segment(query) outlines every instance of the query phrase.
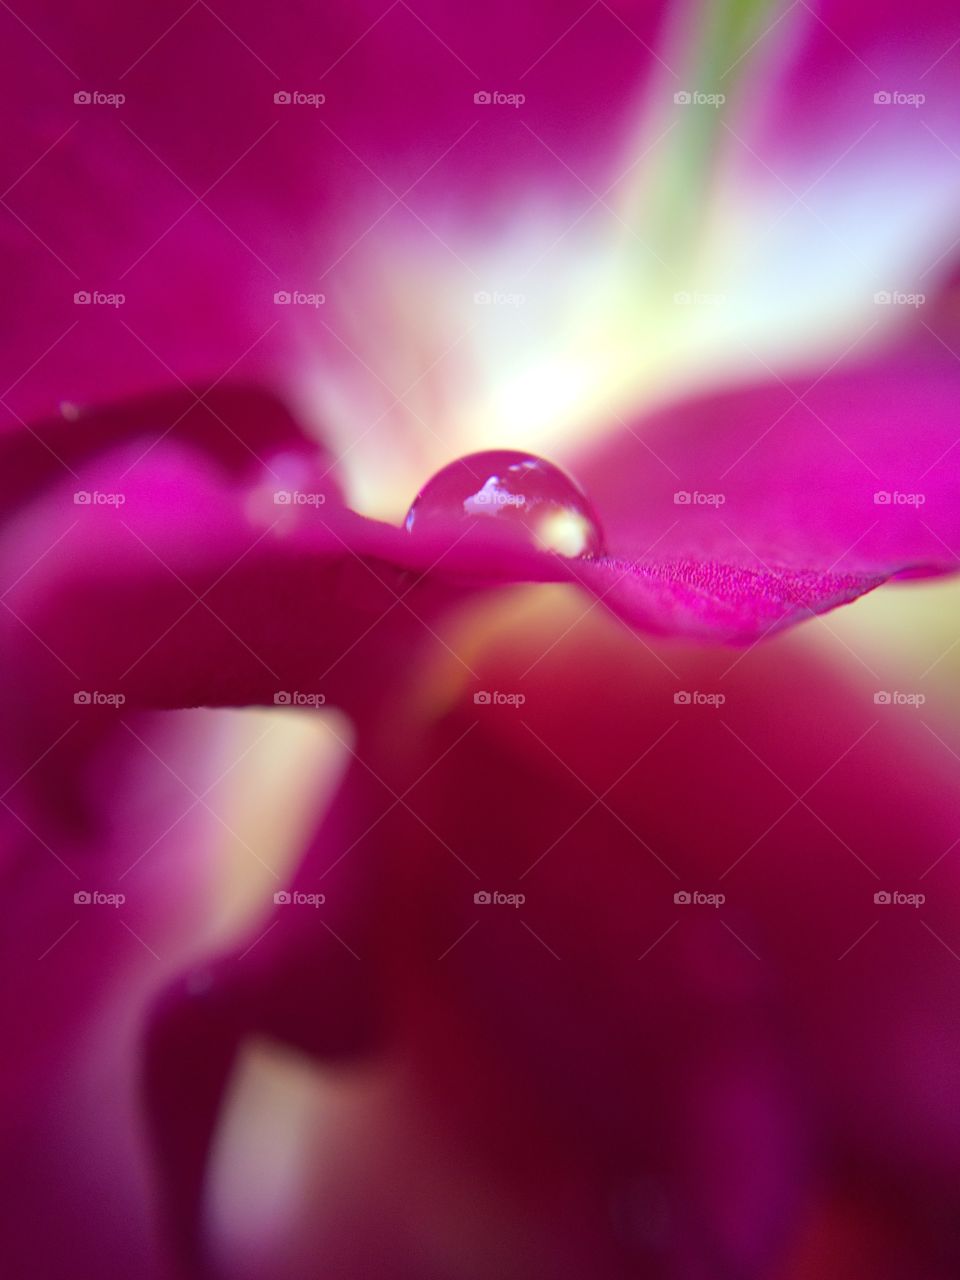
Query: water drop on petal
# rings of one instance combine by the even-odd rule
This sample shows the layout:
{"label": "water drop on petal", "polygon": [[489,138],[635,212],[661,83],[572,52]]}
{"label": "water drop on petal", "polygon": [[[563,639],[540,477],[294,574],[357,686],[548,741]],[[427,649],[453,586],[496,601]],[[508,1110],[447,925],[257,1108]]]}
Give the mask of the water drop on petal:
{"label": "water drop on petal", "polygon": [[405,528],[411,533],[447,529],[465,521],[480,520],[496,521],[499,527],[517,532],[529,545],[570,558],[591,558],[603,554],[603,541],[598,519],[590,502],[570,477],[552,463],[531,454],[503,450],[469,454],[444,467],[421,489],[405,517]]}

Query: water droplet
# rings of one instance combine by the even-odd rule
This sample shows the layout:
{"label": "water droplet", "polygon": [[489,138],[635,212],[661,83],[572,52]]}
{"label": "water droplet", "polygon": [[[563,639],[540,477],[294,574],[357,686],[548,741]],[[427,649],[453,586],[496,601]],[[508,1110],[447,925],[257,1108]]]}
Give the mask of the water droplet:
{"label": "water droplet", "polygon": [[553,464],[534,455],[513,451],[489,451],[466,455],[442,469],[423,487],[411,506],[404,522],[408,532],[448,529],[457,522],[476,519],[496,521],[500,527],[518,531],[532,546],[570,558],[592,558],[603,554],[603,542],[599,522],[590,502],[570,477]]}

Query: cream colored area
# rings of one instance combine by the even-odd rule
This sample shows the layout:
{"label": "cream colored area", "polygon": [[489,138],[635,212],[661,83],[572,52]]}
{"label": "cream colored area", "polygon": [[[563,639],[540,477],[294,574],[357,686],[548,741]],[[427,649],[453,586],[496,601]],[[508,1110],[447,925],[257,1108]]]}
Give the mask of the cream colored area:
{"label": "cream colored area", "polygon": [[848,664],[865,680],[874,681],[878,691],[925,694],[927,701],[917,709],[925,720],[955,719],[960,707],[960,582],[951,577],[890,583],[851,605],[829,614],[809,626],[806,635],[838,662]]}
{"label": "cream colored area", "polygon": [[258,1044],[244,1050],[224,1107],[224,1115],[211,1158],[209,1212],[211,1233],[215,1241],[222,1236],[220,1247],[242,1255],[268,1247],[276,1228],[297,1201],[309,1143],[324,1137],[314,1067],[305,1061]]}
{"label": "cream colored area", "polygon": [[[454,458],[486,448],[522,449],[557,460],[603,433],[637,428],[648,413],[681,397],[731,383],[772,378],[811,368],[814,377],[849,350],[866,355],[912,316],[912,308],[875,305],[878,289],[916,289],[933,298],[943,273],[927,269],[953,235],[951,174],[923,173],[909,157],[900,157],[905,178],[891,198],[889,168],[859,167],[855,152],[791,209],[793,184],[805,181],[784,158],[781,175],[768,172],[733,132],[716,125],[709,165],[703,162],[694,118],[660,99],[647,105],[646,122],[622,162],[623,179],[594,208],[589,190],[571,197],[571,180],[559,160],[556,192],[525,192],[510,225],[487,239],[480,228],[438,225],[438,236],[389,219],[339,266],[323,316],[292,316],[300,326],[292,397],[301,416],[333,450],[349,503],[363,513],[399,523],[422,483]],[[677,206],[664,210],[665,188]]]}
{"label": "cream colored area", "polygon": [[411,673],[406,712],[414,722],[439,718],[478,685],[508,671],[540,684],[568,680],[571,668],[590,680],[592,671],[617,672],[621,681],[643,680],[645,670],[663,671],[660,659],[672,665],[695,663],[698,654],[722,671],[734,663],[748,671],[754,654],[759,658],[770,645],[802,652],[807,649],[830,662],[867,690],[925,694],[927,699],[919,711],[933,722],[960,713],[960,582],[947,578],[891,583],[846,606],[798,625],[785,633],[748,649],[703,647],[681,640],[637,635],[574,587],[564,585],[516,586],[471,604],[449,619],[442,632],[450,657]]}
{"label": "cream colored area", "polygon": [[537,544],[543,550],[555,552],[563,556],[573,558],[580,556],[589,547],[593,529],[591,522],[583,515],[571,510],[558,510],[545,515],[535,527],[535,536]]}
{"label": "cream colored area", "polygon": [[383,1066],[374,1070],[353,1064],[351,1070],[321,1070],[314,1064],[275,1045],[256,1041],[244,1051],[225,1105],[225,1113],[212,1157],[209,1213],[212,1235],[229,1274],[283,1276],[292,1260],[291,1241],[321,1233],[330,1200],[338,1194],[327,1159],[318,1160],[318,1153],[337,1152],[340,1182],[358,1121],[382,1091]]}
{"label": "cream colored area", "polygon": [[209,1218],[219,1262],[236,1280],[301,1280],[305,1274],[316,1274],[316,1258],[325,1259],[330,1275],[331,1258],[372,1259],[369,1270],[401,1241],[419,1258],[425,1274],[457,1276],[463,1280],[511,1271],[526,1242],[528,1207],[483,1180],[451,1136],[430,1122],[424,1099],[402,1058],[321,1068],[274,1046],[258,1042],[243,1055],[213,1156]]}
{"label": "cream colored area", "polygon": [[349,743],[353,733],[344,718],[334,711],[298,712],[286,708],[224,712],[225,731],[231,739],[224,766],[237,762],[206,799],[226,825],[215,824],[213,831],[218,844],[216,865],[221,887],[209,925],[208,948],[223,944],[245,931],[267,912],[273,893],[288,886],[299,860],[349,761],[349,752],[337,738]]}

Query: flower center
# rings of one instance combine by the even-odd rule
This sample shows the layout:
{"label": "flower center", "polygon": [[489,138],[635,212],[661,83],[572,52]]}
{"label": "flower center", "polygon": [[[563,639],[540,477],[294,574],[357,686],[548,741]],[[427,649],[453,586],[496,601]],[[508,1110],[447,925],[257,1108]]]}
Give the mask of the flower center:
{"label": "flower center", "polygon": [[534,547],[570,558],[590,558],[604,554],[600,525],[590,502],[569,476],[553,464],[534,455],[513,451],[487,451],[464,456],[437,472],[420,491],[409,510],[404,523],[408,533],[448,527],[457,522],[476,519],[493,520],[516,531]]}

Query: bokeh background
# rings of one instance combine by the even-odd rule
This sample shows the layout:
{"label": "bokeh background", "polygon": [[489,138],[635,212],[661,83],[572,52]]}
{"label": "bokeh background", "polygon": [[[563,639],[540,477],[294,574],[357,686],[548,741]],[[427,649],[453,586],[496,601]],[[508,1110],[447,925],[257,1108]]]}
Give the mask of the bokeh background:
{"label": "bokeh background", "polygon": [[[206,1218],[218,1265],[230,1276],[473,1276],[950,1277],[960,1266],[956,1208],[960,901],[951,824],[959,778],[960,587],[934,579],[897,583],[744,652],[639,636],[569,587],[512,587],[462,606],[436,624],[449,660],[405,652],[377,731],[379,757],[428,761],[436,735],[474,719],[473,688],[524,690],[526,723],[482,721],[474,761],[423,802],[445,840],[515,881],[554,836],[561,846],[525,936],[507,921],[465,937],[471,879],[405,841],[361,853],[397,900],[372,966],[391,996],[391,1033],[373,1054],[318,1061],[260,1038],[245,1045],[213,1149]],[[106,2],[80,14],[56,4],[0,5],[7,97],[16,116],[4,142],[0,229],[5,275],[2,402],[11,432],[154,390],[267,385],[328,450],[349,506],[398,524],[424,481],[456,456],[493,447],[532,450],[584,474],[593,449],[623,436],[643,450],[648,417],[689,396],[786,379],[815,383],[848,357],[881,363],[896,342],[918,336],[960,360],[955,234],[960,175],[960,22],[950,6],[756,0],[657,3],[234,5],[160,3],[143,12]],[[144,1030],[155,996],[177,976],[259,943],[342,784],[357,770],[355,725],[333,707],[178,711],[132,716],[118,733],[6,759],[7,888],[4,1236],[18,1276],[172,1275],[140,1094]],[[728,738],[703,718],[682,724],[685,746],[614,798],[614,829],[584,826],[567,849],[554,822],[585,775],[586,803],[674,721],[676,688],[728,689]],[[712,920],[674,921],[669,882],[637,845],[649,840],[703,887],[749,846],[728,935]],[[830,824],[777,814],[841,759]],[[929,897],[928,924],[872,912],[872,891],[886,884]],[[69,895],[85,885],[129,894],[122,912],[74,910]],[[878,721],[883,745],[866,758],[844,754]],[[876,705],[878,689],[924,695],[920,705]],[[825,448],[843,448],[844,424],[823,423]],[[347,915],[346,951],[369,958]]]}

